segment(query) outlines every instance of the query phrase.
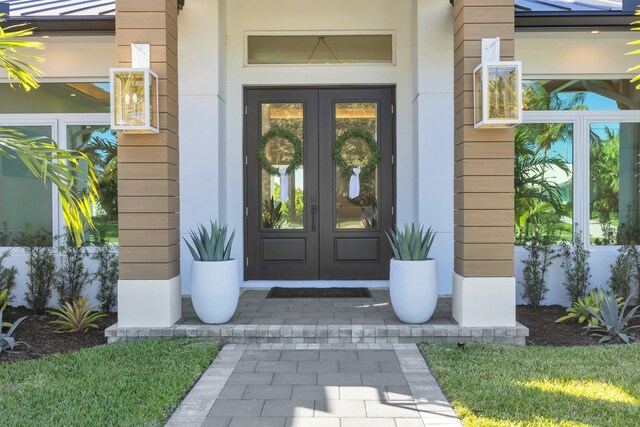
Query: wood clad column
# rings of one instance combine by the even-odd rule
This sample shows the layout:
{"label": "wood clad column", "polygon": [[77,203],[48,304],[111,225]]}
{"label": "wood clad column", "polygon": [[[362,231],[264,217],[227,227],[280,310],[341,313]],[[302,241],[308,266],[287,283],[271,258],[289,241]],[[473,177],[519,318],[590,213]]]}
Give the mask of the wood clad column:
{"label": "wood clad column", "polygon": [[160,133],[156,135],[118,134],[120,271],[119,294],[119,322],[121,326],[169,326],[180,318],[179,217],[178,87],[177,56],[177,0],[116,0],[116,25],[117,67],[131,67],[131,43],[151,44],[151,68],[159,76],[159,99]]}
{"label": "wood clad column", "polygon": [[501,38],[501,60],[512,60],[514,55],[514,0],[455,0],[454,11],[454,27],[455,165],[454,194],[455,255],[453,287],[454,291],[454,317],[462,324],[472,326],[498,326],[515,324],[514,235],[513,231],[514,199],[514,129],[475,129],[473,125],[473,70],[481,61],[481,38]]}

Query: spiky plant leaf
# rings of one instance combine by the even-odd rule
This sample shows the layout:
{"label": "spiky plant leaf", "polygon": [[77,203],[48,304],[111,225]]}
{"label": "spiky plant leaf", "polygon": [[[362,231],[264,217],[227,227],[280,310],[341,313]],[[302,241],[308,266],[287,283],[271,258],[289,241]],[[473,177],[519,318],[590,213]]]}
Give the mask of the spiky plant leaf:
{"label": "spiky plant leaf", "polygon": [[210,225],[208,229],[204,226],[200,224],[195,231],[191,230],[189,234],[192,245],[184,238],[195,261],[227,261],[230,259],[232,246],[235,235],[235,229],[228,238],[228,225],[221,225],[216,221],[210,221]]}
{"label": "spiky plant leaf", "polygon": [[98,311],[96,306],[90,305],[87,298],[82,297],[70,303],[68,302],[64,304],[59,311],[49,311],[50,314],[59,318],[50,322],[61,327],[54,332],[59,333],[86,332],[90,329],[98,329],[97,321],[107,315]]}
{"label": "spiky plant leaf", "polygon": [[414,224],[411,225],[405,224],[402,230],[397,227],[389,229],[386,233],[388,239],[395,259],[400,260],[427,260],[428,256],[436,234],[429,228],[425,231],[423,226]]}

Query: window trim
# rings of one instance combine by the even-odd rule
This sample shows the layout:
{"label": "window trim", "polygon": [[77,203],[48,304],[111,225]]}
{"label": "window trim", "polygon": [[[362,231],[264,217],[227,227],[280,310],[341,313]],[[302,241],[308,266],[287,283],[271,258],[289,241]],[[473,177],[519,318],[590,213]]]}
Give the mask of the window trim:
{"label": "window trim", "polygon": [[[110,126],[110,114],[106,113],[65,113],[59,114],[48,113],[36,114],[0,114],[0,127],[25,126],[52,126],[52,139],[57,142],[59,148],[63,149],[67,149],[67,126],[78,125],[101,125]],[[52,193],[52,231],[54,235],[53,244],[52,248],[56,253],[60,246],[60,242],[54,236],[61,235],[64,231],[64,221],[61,203],[57,189],[52,185],[51,189]],[[11,247],[0,247],[0,251],[10,250],[12,255],[23,255],[27,252],[21,247],[9,246]],[[91,253],[95,252],[95,248],[88,246],[85,248]]]}

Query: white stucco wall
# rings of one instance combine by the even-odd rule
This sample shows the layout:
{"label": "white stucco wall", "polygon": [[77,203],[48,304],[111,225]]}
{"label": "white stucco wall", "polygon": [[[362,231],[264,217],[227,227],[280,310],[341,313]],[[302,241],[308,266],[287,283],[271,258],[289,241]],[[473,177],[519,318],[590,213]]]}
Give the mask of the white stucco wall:
{"label": "white stucco wall", "polygon": [[[447,3],[432,0],[406,1],[375,0],[304,2],[293,0],[236,0],[230,1],[191,2],[179,15],[181,163],[181,233],[215,216],[238,230],[233,257],[243,257],[243,174],[242,169],[243,87],[251,85],[345,85],[390,84],[396,86],[397,166],[397,210],[399,223],[419,220],[432,225],[439,233],[433,254],[439,261],[441,293],[450,293],[453,258],[452,192],[453,168],[453,98],[452,9]],[[396,38],[396,65],[282,66],[248,67],[244,65],[245,33],[255,31],[350,31],[354,30],[374,31],[378,30],[393,31]],[[182,247],[183,293],[189,293],[190,254]],[[210,69],[214,56],[219,56],[219,70]],[[245,286],[269,286],[268,282],[246,282]],[[218,172],[202,167],[218,162]],[[203,98],[208,98],[211,104],[203,105]],[[205,57],[196,61],[195,53]],[[386,286],[386,281],[371,284]]]}

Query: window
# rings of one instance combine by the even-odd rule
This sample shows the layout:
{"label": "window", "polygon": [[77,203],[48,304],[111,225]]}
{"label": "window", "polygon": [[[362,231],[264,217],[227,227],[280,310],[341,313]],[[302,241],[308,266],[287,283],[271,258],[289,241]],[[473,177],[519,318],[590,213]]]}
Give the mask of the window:
{"label": "window", "polygon": [[601,122],[591,122],[589,126],[590,160],[590,180],[589,184],[590,208],[589,238],[591,243],[597,245],[620,245],[628,243],[640,244],[639,233],[640,223],[638,218],[640,205],[639,194],[640,169],[638,163],[640,144],[640,127],[639,123]]}
{"label": "window", "polygon": [[549,236],[553,242],[571,240],[573,219],[572,207],[573,203],[573,123],[528,123],[517,126],[515,133],[515,161],[514,174],[516,243],[523,243],[534,234],[543,234]]}
{"label": "window", "polygon": [[393,64],[393,34],[317,34],[315,35],[248,35],[247,40],[247,65],[303,64]]}
{"label": "window", "polygon": [[[109,85],[105,83],[44,83],[38,90],[27,92],[10,88],[8,84],[0,84],[0,96],[11,101],[0,103],[0,128],[15,129],[28,136],[53,139],[62,149],[75,149],[85,152],[97,167],[99,186],[99,202],[93,207],[95,230],[86,231],[87,241],[95,242],[102,237],[117,244],[117,159],[116,155],[117,135],[109,129]],[[34,178],[19,159],[0,158],[0,247],[19,247],[24,245],[25,236],[35,237],[43,245],[53,245],[53,237],[64,234],[64,223],[56,189]]]}
{"label": "window", "polygon": [[640,166],[640,95],[627,80],[538,80],[524,82],[524,123],[516,128],[515,193],[515,214],[514,225],[517,243],[523,243],[533,232],[538,232],[556,242],[571,240],[572,223],[580,223],[585,243],[594,246],[619,245],[627,243],[640,243]]}
{"label": "window", "polygon": [[[117,161],[117,132],[112,130],[106,125],[69,125],[67,129],[67,147],[85,153],[94,165],[98,180],[98,201],[91,211],[95,229],[88,229],[85,236],[85,242],[96,243],[104,239],[112,243],[118,243],[118,220]],[[86,163],[80,166],[86,170]]]}
{"label": "window", "polygon": [[[0,161],[0,246],[21,246],[26,243],[28,238],[35,238],[41,246],[51,246],[53,233],[53,210],[51,185],[46,186],[29,171],[22,161],[16,158],[2,157]],[[25,125],[11,127],[12,130],[19,132],[28,138],[51,138],[53,130],[51,125]]]}

